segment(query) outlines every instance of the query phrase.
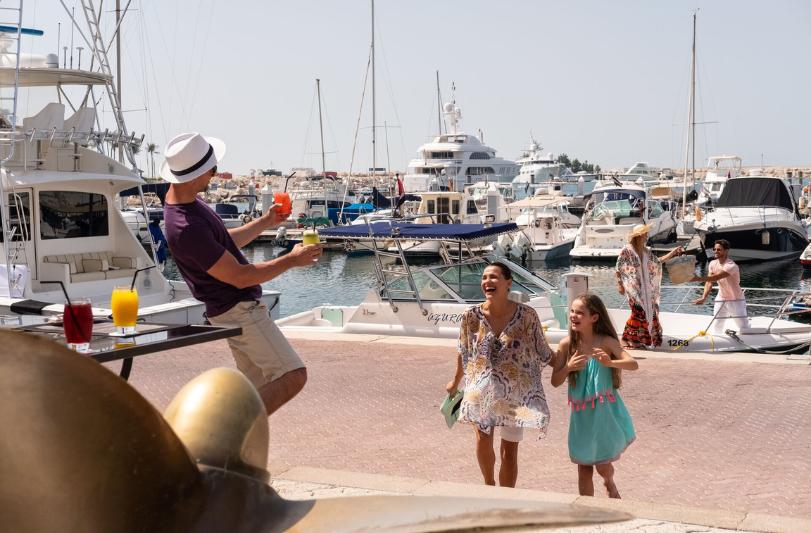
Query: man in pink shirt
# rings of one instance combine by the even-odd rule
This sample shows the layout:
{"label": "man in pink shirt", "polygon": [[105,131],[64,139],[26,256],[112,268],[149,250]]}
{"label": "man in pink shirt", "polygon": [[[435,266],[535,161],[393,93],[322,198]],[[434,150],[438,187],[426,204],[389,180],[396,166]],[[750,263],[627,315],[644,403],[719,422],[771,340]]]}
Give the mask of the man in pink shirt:
{"label": "man in pink shirt", "polygon": [[706,277],[694,276],[691,281],[705,282],[703,296],[693,302],[698,306],[704,303],[709,295],[714,282],[718,282],[718,293],[715,300],[714,312],[713,331],[718,332],[724,332],[731,321],[738,333],[749,326],[744,295],[740,285],[740,276],[739,267],[728,257],[730,244],[726,239],[719,239],[715,241],[713,248],[716,257],[709,265],[709,273]]}

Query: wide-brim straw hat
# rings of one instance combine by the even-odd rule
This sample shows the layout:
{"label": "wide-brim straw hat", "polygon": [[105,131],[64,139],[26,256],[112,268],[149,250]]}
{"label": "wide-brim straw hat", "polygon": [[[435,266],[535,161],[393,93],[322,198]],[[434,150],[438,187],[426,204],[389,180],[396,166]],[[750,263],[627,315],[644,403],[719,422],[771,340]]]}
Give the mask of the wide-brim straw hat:
{"label": "wide-brim straw hat", "polygon": [[170,183],[185,183],[193,180],[209,171],[222,160],[226,152],[226,145],[222,140],[212,137],[205,137],[198,133],[184,133],[173,138],[167,145],[165,151],[165,159],[160,172],[161,178]]}
{"label": "wide-brim straw hat", "polygon": [[648,234],[649,232],[650,226],[646,224],[636,224],[632,229],[628,235],[628,240],[630,241],[637,237]]}

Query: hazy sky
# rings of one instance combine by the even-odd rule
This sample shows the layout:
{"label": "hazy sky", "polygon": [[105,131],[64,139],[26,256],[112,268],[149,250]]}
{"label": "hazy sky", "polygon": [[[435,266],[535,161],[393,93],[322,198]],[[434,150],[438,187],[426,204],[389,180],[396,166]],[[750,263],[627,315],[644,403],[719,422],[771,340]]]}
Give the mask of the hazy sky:
{"label": "hazy sky", "polygon": [[[662,167],[683,167],[688,101],[692,11],[698,6],[698,59],[697,122],[713,122],[697,126],[697,166],[703,166],[708,154],[741,154],[746,165],[810,165],[811,85],[811,4],[802,0],[738,1],[589,1],[377,0],[376,11],[378,166],[387,166],[386,144],[392,168],[403,170],[420,145],[437,133],[435,72],[439,70],[443,100],[450,101],[452,81],[466,132],[483,131],[486,143],[513,160],[529,142],[530,130],[548,151],[586,159],[607,168],[623,167],[640,160]],[[216,1],[212,0],[133,0],[124,24],[123,93],[129,128],[162,147],[176,133],[193,130],[222,138],[229,147],[222,169],[241,173],[253,168],[321,167],[314,79],[321,78],[328,170],[348,171],[371,39],[369,0]],[[45,37],[27,38],[23,50],[46,54],[70,43],[68,19],[57,0],[26,1],[26,23],[46,31]],[[371,85],[369,81],[353,169],[371,167]],[[112,29],[114,0],[105,1],[104,28]],[[57,43],[58,21],[62,23],[61,46]]]}

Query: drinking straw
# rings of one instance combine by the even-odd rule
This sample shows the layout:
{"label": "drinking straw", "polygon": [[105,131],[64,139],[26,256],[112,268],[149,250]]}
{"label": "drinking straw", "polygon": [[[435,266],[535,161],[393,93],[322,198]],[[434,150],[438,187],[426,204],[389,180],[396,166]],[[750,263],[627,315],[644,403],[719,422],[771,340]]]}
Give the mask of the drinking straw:
{"label": "drinking straw", "polygon": [[153,265],[143,268],[136,270],[134,274],[133,275],[130,290],[134,290],[134,288],[137,276],[141,271],[144,271],[152,268],[156,268],[156,265],[153,264]]}
{"label": "drinking straw", "polygon": [[80,331],[83,338],[85,337],[81,325],[77,319],[72,308],[71,300],[64,285],[62,281],[51,281],[41,280],[40,283],[53,284],[59,284],[61,288],[66,299],[68,312],[69,313],[74,324]]}

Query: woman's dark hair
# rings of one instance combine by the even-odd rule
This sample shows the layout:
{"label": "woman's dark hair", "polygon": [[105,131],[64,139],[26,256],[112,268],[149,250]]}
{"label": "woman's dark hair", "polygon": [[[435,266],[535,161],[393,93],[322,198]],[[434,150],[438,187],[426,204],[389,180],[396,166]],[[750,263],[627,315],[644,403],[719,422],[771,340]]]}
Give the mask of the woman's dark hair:
{"label": "woman's dark hair", "polygon": [[730,248],[730,244],[728,240],[724,239],[718,239],[714,241],[714,245],[713,246],[716,244],[720,245],[724,250],[729,250]]}
{"label": "woman's dark hair", "polygon": [[495,261],[488,264],[485,268],[490,267],[498,267],[501,271],[504,278],[508,280],[512,280],[512,273],[510,269],[505,264],[498,261]]}

